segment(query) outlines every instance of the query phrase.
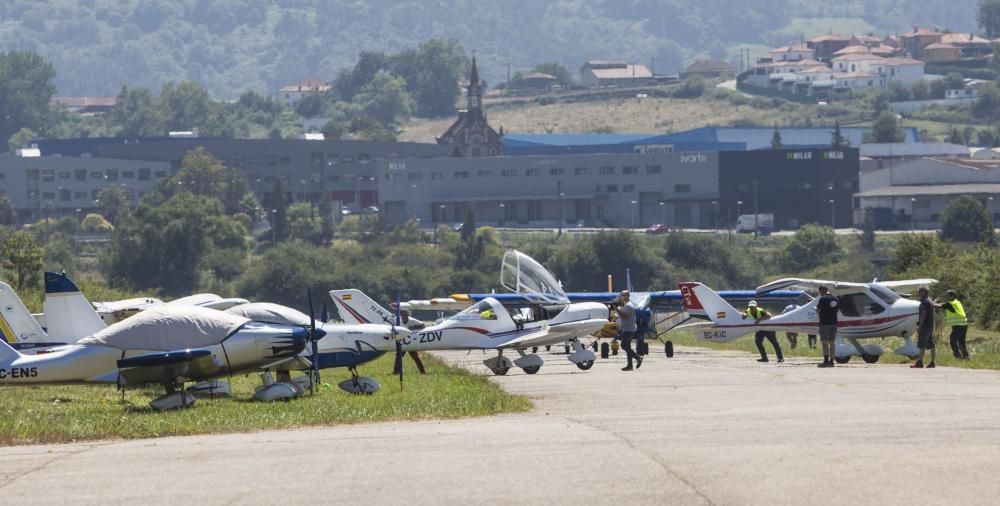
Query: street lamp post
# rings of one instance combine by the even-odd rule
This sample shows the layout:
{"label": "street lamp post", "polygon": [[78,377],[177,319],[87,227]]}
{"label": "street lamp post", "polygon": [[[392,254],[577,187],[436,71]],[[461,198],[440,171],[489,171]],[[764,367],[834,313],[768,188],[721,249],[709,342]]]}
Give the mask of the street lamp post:
{"label": "street lamp post", "polygon": [[506,208],[505,203],[501,202],[499,203],[500,215],[500,226],[502,229],[505,225],[506,217]]}
{"label": "street lamp post", "polygon": [[637,227],[637,215],[638,201],[634,200],[631,201],[632,209],[632,227],[633,229]]}
{"label": "street lamp post", "polygon": [[990,218],[991,229],[995,226],[995,222],[993,209],[993,205],[994,197],[989,195],[988,199],[988,211]]}
{"label": "street lamp post", "polygon": [[564,199],[565,195],[562,191],[559,194],[560,215],[559,234],[560,235],[562,234],[564,229],[566,220],[565,215],[565,201]]}
{"label": "street lamp post", "polygon": [[276,217],[277,209],[271,209],[272,239],[272,248],[276,247]]}
{"label": "street lamp post", "polygon": [[916,198],[912,196],[910,200],[911,204],[911,231],[912,233],[915,229],[915,208]]}
{"label": "street lamp post", "polygon": [[835,218],[835,199],[830,199],[829,202],[831,205],[831,228],[836,229]]}
{"label": "street lamp post", "polygon": [[660,202],[659,200],[659,205],[661,209],[661,222],[665,227],[666,225],[666,202],[661,200]]}
{"label": "street lamp post", "polygon": [[714,220],[715,234],[718,235],[719,227],[719,201],[712,201],[714,212]]}
{"label": "street lamp post", "polygon": [[734,223],[734,229],[738,223],[741,214],[743,202],[741,199],[736,202],[737,206],[736,223]]}

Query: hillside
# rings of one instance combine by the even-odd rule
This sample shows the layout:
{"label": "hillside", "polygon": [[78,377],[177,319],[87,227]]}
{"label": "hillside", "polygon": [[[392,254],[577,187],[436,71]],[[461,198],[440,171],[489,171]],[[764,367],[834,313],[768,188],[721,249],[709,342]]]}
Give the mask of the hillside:
{"label": "hillside", "polygon": [[[710,90],[700,98],[692,99],[649,96],[637,99],[633,91],[630,98],[605,98],[599,93],[571,97],[553,96],[514,100],[494,99],[485,101],[490,123],[496,128],[503,127],[506,132],[517,133],[597,133],[642,133],[673,132],[708,126],[740,126],[832,124],[836,118],[844,123],[864,120],[863,112],[842,107],[836,107],[805,105],[759,97],[753,98],[726,90]],[[404,125],[400,140],[431,142],[450,125],[452,118],[431,120],[412,120]],[[644,91],[648,93],[656,91],[669,92],[670,86]],[[542,105],[554,97],[560,97],[555,104]]]}
{"label": "hillside", "polygon": [[407,0],[360,2],[353,0],[11,0],[0,2],[0,50],[36,50],[55,65],[59,95],[115,95],[122,85],[158,87],[168,81],[192,80],[202,83],[218,98],[234,98],[247,89],[269,92],[308,76],[331,78],[355,61],[360,50],[395,52],[434,37],[458,39],[468,51],[476,50],[487,82],[494,83],[505,80],[508,62],[514,71],[545,61],[558,61],[572,70],[589,58],[617,58],[654,64],[656,72],[673,73],[698,56],[733,57],[741,47],[762,48],[833,30],[889,32],[908,29],[913,23],[974,31],[976,0],[871,0],[835,3],[810,0],[568,0],[545,2],[534,0],[495,0],[490,3],[466,0]]}

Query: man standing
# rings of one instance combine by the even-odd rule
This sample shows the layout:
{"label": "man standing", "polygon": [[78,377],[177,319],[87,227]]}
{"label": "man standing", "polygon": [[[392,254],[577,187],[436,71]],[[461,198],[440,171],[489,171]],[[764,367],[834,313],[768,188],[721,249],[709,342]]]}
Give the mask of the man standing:
{"label": "man standing", "polygon": [[818,289],[820,296],[817,306],[817,310],[819,321],[819,332],[824,360],[818,367],[823,368],[830,367],[834,367],[835,350],[838,319],[838,301],[836,297],[829,293],[827,286],[820,286]]}
{"label": "man standing", "polygon": [[919,356],[917,360],[910,368],[924,368],[923,360],[926,350],[930,348],[931,358],[931,362],[925,367],[930,368],[935,368],[936,348],[934,337],[934,306],[928,296],[929,291],[927,287],[920,287],[918,291],[920,303],[918,313],[918,326],[917,324]]}
{"label": "man standing", "polygon": [[[758,362],[765,363],[769,361],[763,343],[765,338],[771,343],[775,350],[779,364],[783,362],[783,356],[781,348],[776,337],[776,332],[772,331],[764,331],[762,330],[755,333],[755,344],[761,356]],[[763,308],[759,307],[756,300],[750,300],[742,319],[751,318],[755,319],[755,324],[759,324],[763,320],[768,319],[772,316]]]}
{"label": "man standing", "polygon": [[[425,324],[420,320],[410,317],[410,311],[405,309],[400,311],[401,325],[412,331],[421,330],[425,328]],[[415,363],[420,374],[426,374],[425,369],[417,351],[409,351],[408,354]],[[394,370],[392,374],[399,374],[399,370]]]}
{"label": "man standing", "polygon": [[946,290],[947,302],[936,306],[944,310],[945,316],[945,324],[951,327],[950,340],[950,346],[956,359],[969,360],[969,354],[966,345],[966,338],[968,321],[964,307],[953,290]]}
{"label": "man standing", "polygon": [[636,335],[637,327],[636,315],[637,309],[635,305],[630,301],[630,294],[628,290],[622,290],[618,298],[618,303],[616,308],[618,327],[622,348],[626,351],[627,357],[627,365],[621,370],[626,371],[633,371],[633,358],[635,361],[635,369],[640,368],[643,360],[632,348],[631,344]]}

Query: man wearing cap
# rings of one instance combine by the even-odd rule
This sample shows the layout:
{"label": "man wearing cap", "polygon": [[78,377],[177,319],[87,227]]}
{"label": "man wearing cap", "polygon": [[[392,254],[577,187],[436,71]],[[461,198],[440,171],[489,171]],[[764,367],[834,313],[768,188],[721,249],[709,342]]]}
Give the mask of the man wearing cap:
{"label": "man wearing cap", "polygon": [[[769,361],[763,343],[765,338],[771,343],[775,350],[779,364],[783,362],[783,356],[781,348],[778,342],[774,331],[766,331],[760,330],[755,333],[755,344],[761,356],[758,362],[765,363]],[[763,308],[759,307],[756,300],[751,300],[743,316],[743,319],[749,318],[753,318],[756,324],[765,319],[768,319],[772,316]]]}
{"label": "man wearing cap", "polygon": [[918,340],[919,356],[917,360],[910,368],[925,368],[923,360],[926,350],[930,348],[931,358],[931,362],[925,367],[930,368],[935,368],[936,348],[934,337],[934,305],[931,301],[928,296],[929,291],[927,287],[920,287],[918,291],[920,303],[918,314],[918,324],[917,328]]}
{"label": "man wearing cap", "polygon": [[838,320],[838,300],[834,295],[830,294],[826,286],[821,286],[817,289],[820,295],[817,306],[819,333],[824,358],[822,363],[817,366],[821,368],[834,367],[834,363],[836,347],[836,339]]}
{"label": "man wearing cap", "polygon": [[633,371],[633,358],[635,361],[635,369],[640,368],[643,360],[632,348],[631,344],[637,332],[637,322],[636,318],[637,308],[630,300],[630,294],[628,290],[623,290],[620,293],[616,302],[617,323],[622,347],[626,352],[627,358],[627,365],[621,370],[626,371]]}
{"label": "man wearing cap", "polygon": [[[411,318],[409,310],[404,309],[400,311],[401,325],[412,331],[417,331],[425,328],[425,323],[415,318]],[[420,374],[425,374],[426,371],[417,351],[409,351],[408,354],[415,363]],[[392,374],[399,374],[399,372],[394,366],[394,370]]]}
{"label": "man wearing cap", "polygon": [[966,338],[968,321],[964,307],[961,302],[957,299],[957,294],[952,290],[947,290],[946,295],[947,301],[937,307],[943,309],[945,316],[945,324],[951,327],[950,340],[950,345],[956,359],[969,360],[969,354],[966,345]]}

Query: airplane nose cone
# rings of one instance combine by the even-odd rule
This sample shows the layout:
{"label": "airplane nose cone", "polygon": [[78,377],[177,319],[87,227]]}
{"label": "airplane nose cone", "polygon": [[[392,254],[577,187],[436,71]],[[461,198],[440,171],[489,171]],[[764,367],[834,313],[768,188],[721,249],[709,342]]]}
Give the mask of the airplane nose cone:
{"label": "airplane nose cone", "polygon": [[411,332],[408,328],[400,326],[394,326],[395,335],[397,339],[402,339],[409,336]]}
{"label": "airplane nose cone", "polygon": [[328,333],[321,328],[318,327],[310,331],[310,336],[312,340],[318,340],[324,337]]}

